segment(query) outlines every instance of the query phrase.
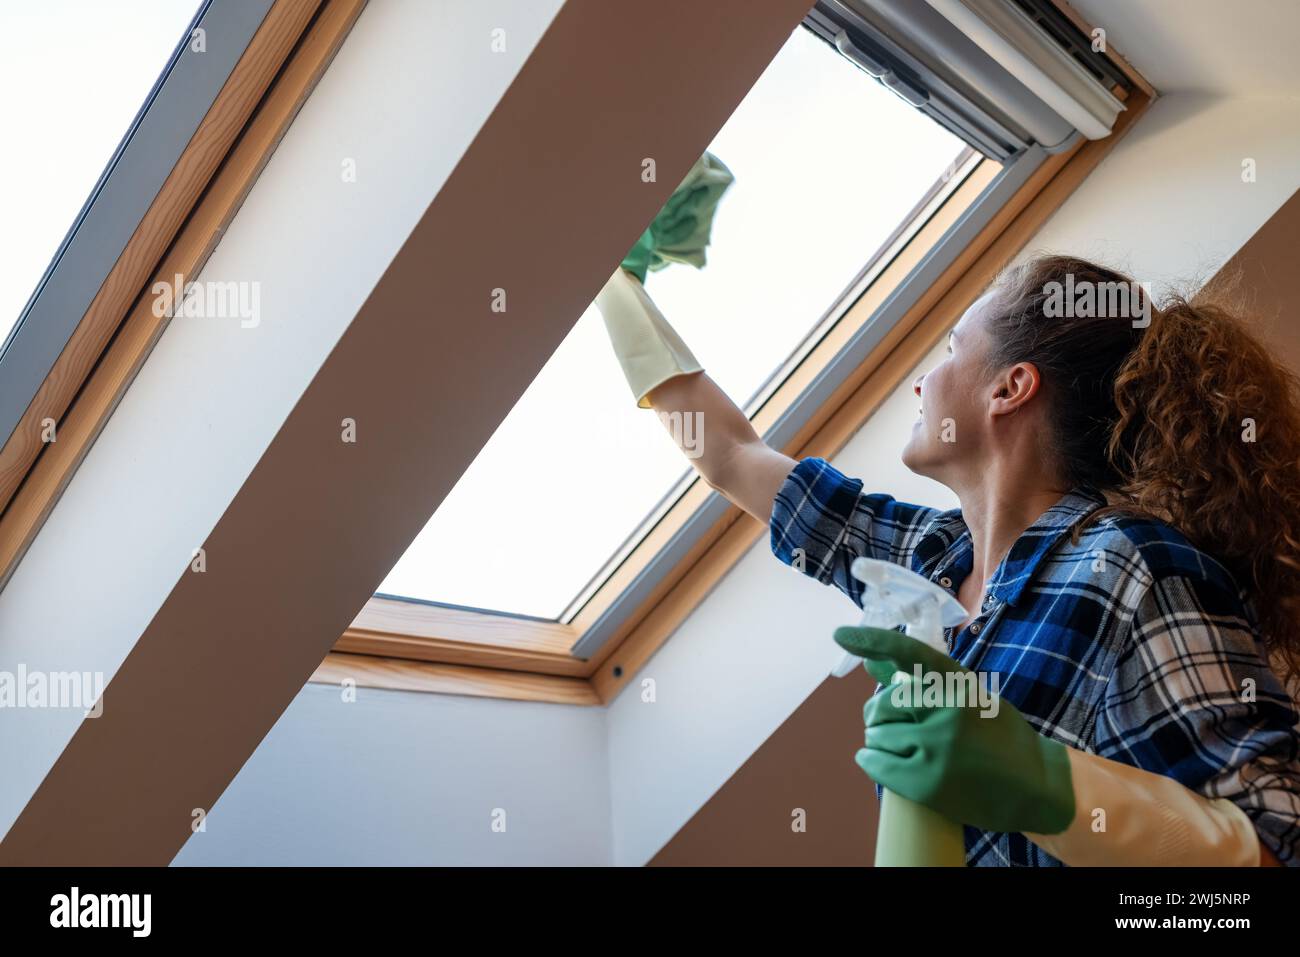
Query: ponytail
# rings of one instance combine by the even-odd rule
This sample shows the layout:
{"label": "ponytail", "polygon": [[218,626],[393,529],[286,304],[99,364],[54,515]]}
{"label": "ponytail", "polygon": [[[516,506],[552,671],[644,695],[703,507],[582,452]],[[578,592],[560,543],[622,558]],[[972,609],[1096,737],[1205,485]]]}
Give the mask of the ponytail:
{"label": "ponytail", "polygon": [[1247,328],[1240,309],[1209,289],[1193,302],[1175,296],[1154,314],[1137,347],[1116,372],[1114,392],[1118,414],[1105,453],[1124,479],[1116,491],[1121,502],[1176,526],[1194,545],[1222,561],[1255,604],[1260,632],[1275,667],[1290,683],[1300,678],[1300,389],[1295,378]]}

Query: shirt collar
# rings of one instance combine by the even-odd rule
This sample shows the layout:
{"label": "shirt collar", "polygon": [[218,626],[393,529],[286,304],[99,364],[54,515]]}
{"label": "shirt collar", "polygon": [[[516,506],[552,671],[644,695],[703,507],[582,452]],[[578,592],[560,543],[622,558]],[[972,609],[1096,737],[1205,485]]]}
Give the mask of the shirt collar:
{"label": "shirt collar", "polygon": [[[1041,515],[1020,535],[998,567],[990,581],[987,593],[988,597],[1010,604],[1015,604],[1029,581],[1033,579],[1042,561],[1061,539],[1093,511],[1106,504],[1106,497],[1098,490],[1084,484],[1074,487]],[[971,546],[968,529],[964,537],[964,548],[969,550]]]}

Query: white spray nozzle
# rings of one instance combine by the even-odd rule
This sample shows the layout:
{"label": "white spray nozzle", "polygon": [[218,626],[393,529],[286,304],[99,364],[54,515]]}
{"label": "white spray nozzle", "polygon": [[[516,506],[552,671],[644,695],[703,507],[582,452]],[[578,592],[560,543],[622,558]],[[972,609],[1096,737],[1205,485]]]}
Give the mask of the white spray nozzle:
{"label": "white spray nozzle", "polygon": [[[854,560],[850,568],[850,573],[864,583],[862,626],[888,628],[905,626],[907,634],[943,652],[947,651],[943,638],[943,628],[958,625],[968,617],[967,611],[949,592],[915,572],[902,566],[881,560],[859,557]],[[863,661],[860,657],[847,653],[831,674],[837,677],[845,676]]]}

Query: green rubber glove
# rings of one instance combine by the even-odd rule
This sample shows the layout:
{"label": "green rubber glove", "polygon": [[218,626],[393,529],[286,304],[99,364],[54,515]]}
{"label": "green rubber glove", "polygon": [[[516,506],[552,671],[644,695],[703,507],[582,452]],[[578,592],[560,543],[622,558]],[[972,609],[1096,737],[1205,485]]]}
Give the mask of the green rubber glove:
{"label": "green rubber glove", "polygon": [[647,270],[661,270],[673,262],[683,262],[702,269],[706,262],[705,250],[710,240],[711,227],[718,202],[735,178],[729,169],[711,153],[706,152],[694,165],[621,263],[622,267],[635,275],[644,285]]}
{"label": "green rubber glove", "polygon": [[[996,698],[996,708],[982,709],[977,695],[970,700],[926,707],[915,693],[911,700],[896,705],[891,687],[870,698],[864,708],[867,746],[856,753],[856,762],[876,783],[960,823],[995,832],[1061,833],[1070,825],[1075,813],[1074,791],[1066,746],[1037,733],[1012,704]],[[944,678],[951,672],[971,673],[954,659],[899,631],[849,626],[837,628],[834,640],[848,651],[864,658],[867,669],[882,685],[892,681],[897,670],[911,677],[919,664],[924,682]]]}

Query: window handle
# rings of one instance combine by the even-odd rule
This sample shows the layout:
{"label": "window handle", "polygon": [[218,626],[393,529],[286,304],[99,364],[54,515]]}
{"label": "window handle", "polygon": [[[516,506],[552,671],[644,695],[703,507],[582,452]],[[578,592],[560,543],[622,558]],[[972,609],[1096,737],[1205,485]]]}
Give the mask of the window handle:
{"label": "window handle", "polygon": [[910,105],[914,107],[920,107],[927,103],[929,98],[925,91],[902,79],[887,66],[878,61],[851,40],[847,32],[842,29],[835,36],[835,45],[844,57],[875,78]]}

